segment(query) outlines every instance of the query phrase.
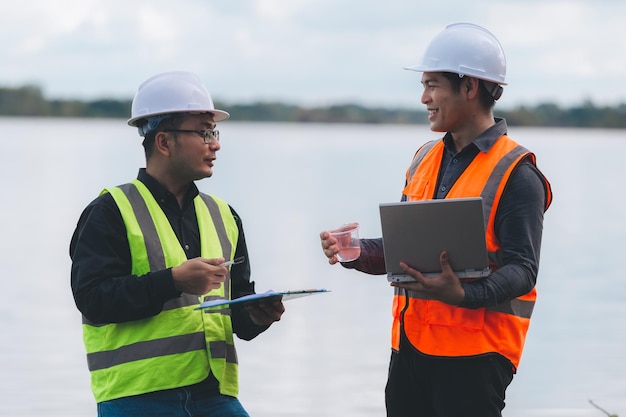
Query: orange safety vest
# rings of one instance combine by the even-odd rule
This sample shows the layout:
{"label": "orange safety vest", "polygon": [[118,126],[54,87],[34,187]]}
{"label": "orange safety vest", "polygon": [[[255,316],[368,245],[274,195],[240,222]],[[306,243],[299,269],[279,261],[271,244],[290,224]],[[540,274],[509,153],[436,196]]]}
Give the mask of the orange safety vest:
{"label": "orange safety vest", "polygon": [[[472,356],[496,352],[509,359],[516,368],[519,363],[536,296],[535,287],[527,294],[492,307],[471,309],[452,306],[439,301],[422,299],[419,293],[396,288],[393,303],[392,349],[399,350],[401,331],[405,333],[409,341],[418,351],[430,355],[448,357]],[[480,152],[460,176],[448,193],[446,198],[482,197],[486,224],[486,237],[490,265],[494,271],[502,266],[499,241],[494,230],[495,216],[504,189],[514,169],[524,160],[529,160],[536,166],[535,155],[506,136],[501,136],[488,152]],[[403,193],[411,201],[433,198],[444,149],[443,140],[428,142],[418,150],[411,165],[407,171],[407,184]],[[549,208],[552,198],[550,184],[542,174],[546,192],[545,209]]]}

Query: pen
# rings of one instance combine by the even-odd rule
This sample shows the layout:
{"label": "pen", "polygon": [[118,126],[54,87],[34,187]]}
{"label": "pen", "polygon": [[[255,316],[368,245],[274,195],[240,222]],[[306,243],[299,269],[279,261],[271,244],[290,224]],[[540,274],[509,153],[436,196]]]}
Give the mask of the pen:
{"label": "pen", "polygon": [[244,261],[245,257],[241,256],[242,257],[239,257],[229,261],[227,261],[219,265],[221,267],[226,267],[231,265],[238,264],[242,263]]}

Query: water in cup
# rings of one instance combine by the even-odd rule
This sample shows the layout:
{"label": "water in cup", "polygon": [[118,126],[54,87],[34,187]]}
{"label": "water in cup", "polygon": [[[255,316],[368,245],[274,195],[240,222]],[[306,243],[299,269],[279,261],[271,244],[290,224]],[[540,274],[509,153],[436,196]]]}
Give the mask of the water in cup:
{"label": "water in cup", "polygon": [[330,235],[337,239],[337,245],[339,249],[339,252],[336,256],[340,262],[346,262],[356,260],[361,254],[358,231],[359,227],[359,223],[350,223],[339,228],[329,231]]}

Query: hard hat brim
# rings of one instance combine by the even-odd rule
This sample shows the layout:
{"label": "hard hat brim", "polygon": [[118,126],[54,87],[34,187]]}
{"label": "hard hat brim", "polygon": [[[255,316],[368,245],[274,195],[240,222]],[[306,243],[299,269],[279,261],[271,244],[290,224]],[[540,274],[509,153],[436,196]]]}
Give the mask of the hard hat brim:
{"label": "hard hat brim", "polygon": [[128,126],[137,127],[137,122],[144,119],[154,116],[166,114],[175,114],[180,113],[199,114],[208,113],[213,114],[214,122],[220,122],[226,120],[230,118],[230,114],[228,112],[216,109],[204,111],[178,111],[180,112],[165,111],[156,113],[152,113],[131,118],[127,122]]}
{"label": "hard hat brim", "polygon": [[506,82],[486,77],[482,77],[478,75],[472,74],[468,72],[466,73],[459,72],[459,69],[441,68],[431,68],[420,64],[413,66],[407,67],[403,67],[404,70],[408,70],[418,72],[444,72],[453,73],[474,78],[480,79],[486,81],[492,82],[501,85],[507,85]]}

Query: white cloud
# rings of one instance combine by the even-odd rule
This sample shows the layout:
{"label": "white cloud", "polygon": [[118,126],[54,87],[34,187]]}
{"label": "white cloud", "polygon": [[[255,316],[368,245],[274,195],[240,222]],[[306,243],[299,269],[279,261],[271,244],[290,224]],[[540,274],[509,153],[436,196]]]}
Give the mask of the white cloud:
{"label": "white cloud", "polygon": [[308,7],[314,7],[315,3],[311,1],[297,0],[293,1],[275,0],[254,0],[251,7],[257,12],[255,14],[262,20],[267,20],[271,24],[286,22],[296,16],[304,9]]}
{"label": "white cloud", "polygon": [[[84,1],[66,1],[60,5],[56,2],[43,2],[39,5],[28,2],[24,3],[25,7],[19,7],[7,2],[3,4],[0,13],[5,21],[2,26],[6,29],[2,32],[2,40],[7,42],[10,51],[17,55],[38,53],[44,50],[46,46],[59,37],[74,31],[80,26],[90,19],[89,10],[94,2]],[[64,13],[58,13],[59,7],[63,7]],[[15,41],[10,42],[11,38]]]}
{"label": "white cloud", "polygon": [[178,20],[176,15],[172,16],[169,11],[154,6],[148,3],[144,3],[139,7],[136,19],[137,27],[138,44],[141,52],[140,58],[144,59],[149,58],[153,58],[160,61],[168,59],[175,59],[177,54],[178,45],[184,41],[179,38],[180,29],[185,23]]}
{"label": "white cloud", "polygon": [[188,69],[199,73],[217,98],[230,101],[277,100],[308,104],[353,101],[375,104],[419,106],[418,79],[401,68],[416,62],[432,37],[451,22],[470,21],[486,26],[501,40],[507,54],[509,83],[503,103],[544,101],[549,100],[575,102],[590,96],[599,102],[626,100],[626,95],[617,87],[626,74],[626,37],[621,36],[622,17],[626,15],[626,3],[611,1],[476,0],[471,3],[459,0],[442,0],[428,3],[387,0],[383,3],[357,0],[236,0],[209,2],[202,0],[137,0],[133,1],[111,0],[32,0],[22,6],[0,4],[0,52],[5,58],[0,69],[0,85],[39,82],[49,95],[70,97],[131,96],[141,81],[159,71],[175,69]]}

